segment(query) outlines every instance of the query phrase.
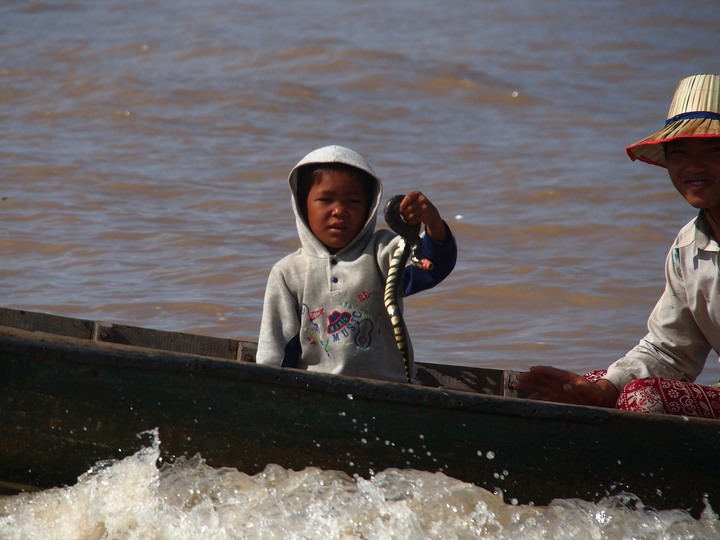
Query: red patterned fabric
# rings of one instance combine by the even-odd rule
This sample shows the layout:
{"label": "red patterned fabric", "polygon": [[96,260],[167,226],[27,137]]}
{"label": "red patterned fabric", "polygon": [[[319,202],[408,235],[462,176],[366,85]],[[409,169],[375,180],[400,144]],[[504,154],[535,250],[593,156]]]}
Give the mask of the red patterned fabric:
{"label": "red patterned fabric", "polygon": [[595,382],[605,376],[607,372],[607,370],[594,370],[596,371],[591,371],[583,375],[583,377],[587,379],[591,382]]}
{"label": "red patterned fabric", "polygon": [[[647,378],[632,381],[625,386],[621,392],[616,405],[617,409],[641,412],[649,412],[716,419],[720,418],[720,389],[693,383],[659,378]],[[601,370],[587,373],[583,376],[593,382],[601,378],[606,372]]]}

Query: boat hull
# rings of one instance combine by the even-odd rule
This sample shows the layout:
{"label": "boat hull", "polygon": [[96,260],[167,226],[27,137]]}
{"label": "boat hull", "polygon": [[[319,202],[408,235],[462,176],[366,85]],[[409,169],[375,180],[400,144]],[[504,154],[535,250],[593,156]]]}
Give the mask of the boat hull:
{"label": "boat hull", "polygon": [[367,477],[386,468],[409,468],[437,472],[501,493],[507,502],[546,504],[557,497],[591,500],[626,491],[638,496],[646,505],[657,508],[684,508],[696,514],[704,508],[704,499],[719,505],[720,422],[586,407],[536,402],[518,398],[311,373],[161,350],[150,351],[127,345],[89,343],[81,339],[15,329],[0,330],[0,482],[7,490],[43,488],[73,484],[78,477],[100,461],[123,458],[152,443],[147,431],[158,430],[163,462],[198,453],[213,467],[233,467],[252,475],[271,463],[298,470],[312,465]]}

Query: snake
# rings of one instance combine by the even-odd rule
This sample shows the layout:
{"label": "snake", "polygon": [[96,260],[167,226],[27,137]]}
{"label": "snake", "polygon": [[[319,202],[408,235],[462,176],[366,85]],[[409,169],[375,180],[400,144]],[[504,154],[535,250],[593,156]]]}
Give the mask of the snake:
{"label": "snake", "polygon": [[405,195],[396,195],[388,200],[384,209],[384,215],[386,222],[391,229],[400,236],[399,244],[393,253],[385,284],[384,303],[392,324],[396,345],[402,357],[404,370],[408,382],[412,383],[411,365],[405,324],[399,302],[399,293],[403,271],[409,259],[414,266],[427,270],[431,270],[433,266],[431,261],[423,257],[422,252],[420,234],[420,224],[412,226],[407,223],[400,212],[399,206]]}

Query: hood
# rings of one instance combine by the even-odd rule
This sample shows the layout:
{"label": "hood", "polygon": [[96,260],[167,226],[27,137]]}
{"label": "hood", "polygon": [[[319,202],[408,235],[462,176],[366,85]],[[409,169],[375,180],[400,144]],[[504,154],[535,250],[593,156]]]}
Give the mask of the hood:
{"label": "hood", "polygon": [[314,150],[302,158],[291,171],[288,179],[291,192],[291,202],[295,216],[298,232],[302,245],[313,254],[327,256],[329,253],[327,249],[312,233],[303,217],[297,200],[298,172],[301,167],[312,164],[339,163],[351,166],[361,170],[370,175],[375,181],[368,217],[364,227],[352,242],[337,253],[338,257],[356,249],[362,250],[373,235],[376,224],[378,210],[381,204],[383,188],[381,181],[364,157],[352,150],[343,146],[331,145]]}

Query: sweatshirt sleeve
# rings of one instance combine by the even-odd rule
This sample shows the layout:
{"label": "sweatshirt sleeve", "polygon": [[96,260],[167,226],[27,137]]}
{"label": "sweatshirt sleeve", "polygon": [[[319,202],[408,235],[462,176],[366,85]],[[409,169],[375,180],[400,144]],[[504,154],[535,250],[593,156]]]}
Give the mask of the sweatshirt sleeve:
{"label": "sweatshirt sleeve", "polygon": [[711,347],[696,321],[686,292],[681,265],[678,261],[677,249],[673,247],[668,254],[665,267],[666,281],[665,289],[648,320],[648,332],[638,345],[609,367],[605,378],[611,382],[620,390],[629,382],[635,379],[651,377],[659,377],[677,380],[694,381],[702,371]]}
{"label": "sweatshirt sleeve", "polygon": [[256,363],[271,365],[279,367],[284,366],[294,367],[299,359],[299,337],[300,323],[298,303],[295,296],[288,287],[280,267],[276,264],[270,273],[265,294],[256,358]]}
{"label": "sweatshirt sleeve", "polygon": [[404,296],[408,296],[431,288],[441,282],[451,273],[455,266],[457,258],[457,247],[455,239],[448,225],[444,222],[447,236],[444,241],[438,241],[425,234],[422,238],[422,249],[425,257],[433,262],[433,270],[423,270],[411,265],[406,266],[403,275],[403,286]]}

